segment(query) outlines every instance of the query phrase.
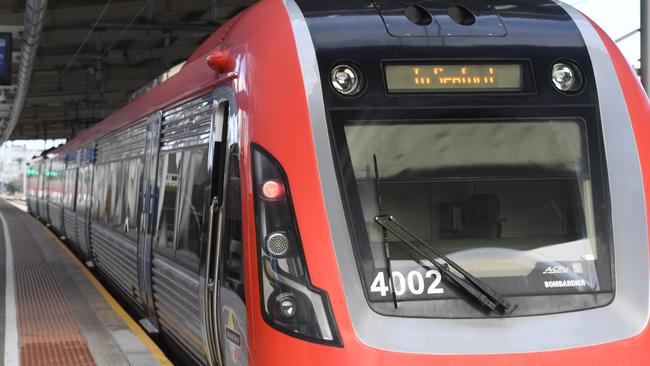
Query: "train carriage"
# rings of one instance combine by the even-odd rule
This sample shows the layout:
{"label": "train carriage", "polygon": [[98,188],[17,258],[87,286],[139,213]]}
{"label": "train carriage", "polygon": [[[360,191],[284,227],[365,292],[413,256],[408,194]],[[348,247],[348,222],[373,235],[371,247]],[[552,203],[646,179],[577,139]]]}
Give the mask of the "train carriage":
{"label": "train carriage", "polygon": [[[650,271],[646,195],[650,106],[645,93],[613,42],[594,23],[567,5],[549,0],[527,1],[326,1],[264,0],[237,15],[206,40],[187,61],[179,73],[34,164],[35,176],[30,177],[30,211],[66,234],[70,245],[113,286],[139,317],[143,328],[165,340],[184,363],[235,365],[405,364],[478,365],[545,365],[550,363],[643,365],[650,357]],[[60,175],[48,180],[47,171]]]}

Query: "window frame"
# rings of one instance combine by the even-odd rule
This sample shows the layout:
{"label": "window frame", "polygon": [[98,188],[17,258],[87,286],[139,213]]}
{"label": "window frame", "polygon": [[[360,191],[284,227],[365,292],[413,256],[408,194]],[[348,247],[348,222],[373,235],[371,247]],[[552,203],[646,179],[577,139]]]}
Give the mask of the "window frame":
{"label": "window frame", "polygon": [[[202,213],[200,225],[203,236],[199,235],[198,242],[199,245],[194,254],[196,255],[196,261],[189,260],[178,255],[179,247],[179,228],[181,218],[179,212],[183,201],[181,191],[187,178],[183,173],[183,165],[185,162],[185,156],[194,152],[201,151],[205,156],[205,178],[204,193],[210,193],[211,189],[211,177],[207,174],[210,150],[208,145],[199,145],[185,149],[181,149],[161,152],[158,159],[157,168],[156,188],[159,193],[155,203],[156,219],[156,224],[152,248],[155,253],[168,259],[188,270],[194,273],[199,273],[201,255],[207,236],[207,214],[208,204],[206,199],[202,199],[203,205],[200,211]],[[164,156],[174,155],[180,154],[178,169],[178,177],[176,183],[176,190],[174,196],[174,214],[172,246],[168,247],[162,247],[159,245],[160,225],[162,224],[161,217],[162,211],[158,212],[162,200],[164,200],[161,176],[167,172],[163,172],[162,165],[164,160]]]}
{"label": "window frame", "polygon": [[[490,107],[478,110],[454,108],[444,109],[426,109],[411,111],[397,109],[376,111],[360,110],[331,110],[328,124],[329,132],[339,185],[341,191],[348,231],[353,248],[357,270],[362,281],[364,296],[369,306],[376,312],[383,315],[394,316],[437,318],[478,318],[496,316],[476,311],[469,310],[468,303],[465,298],[435,300],[435,311],[433,305],[422,306],[423,301],[399,302],[400,311],[396,312],[391,301],[379,303],[370,300],[368,293],[373,274],[369,276],[363,268],[364,255],[360,252],[365,244],[359,240],[368,240],[360,204],[358,198],[343,126],[350,120],[382,120],[399,121],[424,120],[433,122],[442,121],[522,121],[560,119],[570,115],[572,119],[582,119],[586,128],[587,153],[586,158],[593,184],[592,189],[592,198],[594,205],[602,208],[594,213],[595,225],[598,231],[596,235],[598,250],[607,260],[599,268],[598,276],[601,286],[612,291],[582,294],[553,294],[514,296],[506,296],[514,303],[520,303],[516,316],[542,315],[595,308],[606,306],[613,301],[615,294],[613,246],[613,238],[608,181],[600,120],[595,110],[590,107],[558,107],[552,110],[539,108],[522,109],[516,112]],[[544,305],[550,297],[557,299],[556,304],[565,300],[583,305],[558,306]]]}

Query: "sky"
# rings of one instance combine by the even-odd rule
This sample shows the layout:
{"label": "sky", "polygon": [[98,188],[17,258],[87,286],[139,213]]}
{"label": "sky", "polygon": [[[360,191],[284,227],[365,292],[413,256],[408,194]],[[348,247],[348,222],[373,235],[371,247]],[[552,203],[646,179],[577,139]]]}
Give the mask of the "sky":
{"label": "sky", "polygon": [[[611,38],[615,40],[631,32],[640,28],[640,2],[648,0],[564,0],[564,2],[572,5],[597,23]],[[640,56],[640,33],[638,32],[632,36],[625,39],[617,44],[630,63],[637,68],[640,66],[639,60]]]}

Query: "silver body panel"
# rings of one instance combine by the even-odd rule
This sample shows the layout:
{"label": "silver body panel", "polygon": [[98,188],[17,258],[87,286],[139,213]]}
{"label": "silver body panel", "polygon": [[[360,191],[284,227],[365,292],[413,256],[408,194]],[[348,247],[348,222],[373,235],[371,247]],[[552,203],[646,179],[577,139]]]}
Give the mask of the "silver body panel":
{"label": "silver body panel", "polygon": [[154,254],[151,277],[155,302],[156,315],[161,326],[166,331],[189,353],[198,361],[203,362],[204,357],[201,327],[198,277],[194,274],[190,274],[175,265],[165,258]]}
{"label": "silver body panel", "polygon": [[137,244],[124,236],[116,233],[112,230],[94,222],[91,226],[91,240],[93,251],[93,259],[97,268],[110,278],[122,291],[126,295],[136,304],[140,307],[142,307],[139,289],[139,285],[137,271]]}
{"label": "silver body panel", "polygon": [[68,240],[69,243],[78,248],[77,227],[76,228],[77,223],[76,216],[75,212],[68,208],[64,208],[63,221],[63,231]]}

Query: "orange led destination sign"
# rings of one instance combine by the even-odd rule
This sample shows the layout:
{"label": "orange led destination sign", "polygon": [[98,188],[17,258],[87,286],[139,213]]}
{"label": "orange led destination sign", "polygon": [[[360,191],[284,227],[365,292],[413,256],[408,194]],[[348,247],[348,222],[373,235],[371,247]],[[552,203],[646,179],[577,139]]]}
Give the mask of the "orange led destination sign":
{"label": "orange led destination sign", "polygon": [[522,66],[518,64],[423,64],[419,65],[387,65],[385,69],[388,92],[407,92],[470,91],[499,90],[522,90]]}

